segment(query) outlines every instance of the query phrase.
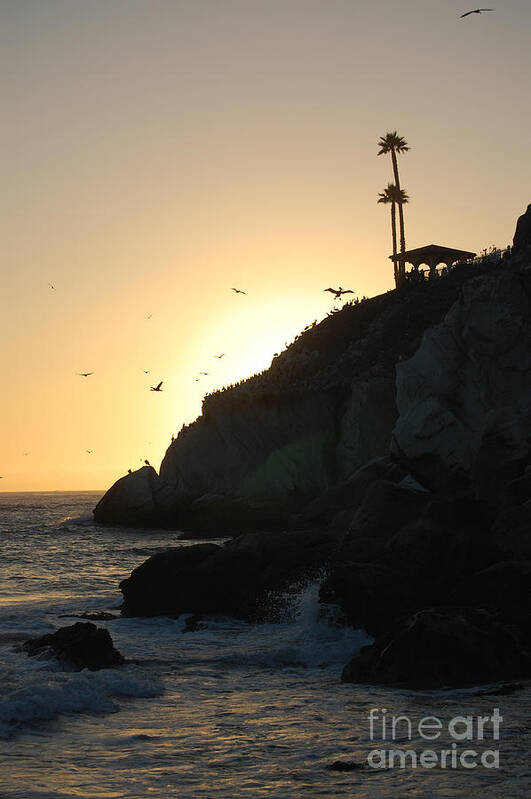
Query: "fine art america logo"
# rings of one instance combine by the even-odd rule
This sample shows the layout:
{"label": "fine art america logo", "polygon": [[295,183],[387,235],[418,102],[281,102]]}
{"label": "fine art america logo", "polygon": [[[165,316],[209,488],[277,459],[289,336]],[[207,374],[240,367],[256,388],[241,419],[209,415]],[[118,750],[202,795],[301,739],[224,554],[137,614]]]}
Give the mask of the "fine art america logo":
{"label": "fine art america logo", "polygon": [[[367,756],[368,765],[374,769],[409,768],[474,769],[478,768],[495,769],[499,768],[499,748],[482,748],[488,745],[497,746],[496,742],[500,740],[500,726],[503,720],[498,708],[494,708],[490,716],[455,716],[446,722],[435,716],[427,716],[414,723],[408,715],[388,715],[386,708],[372,708],[369,713],[370,741],[382,743],[382,748],[375,748]],[[396,742],[405,740],[412,742],[405,748],[395,748]],[[431,742],[430,748],[423,748],[423,742]],[[418,748],[412,747],[413,739]],[[479,750],[475,748],[479,743]]]}

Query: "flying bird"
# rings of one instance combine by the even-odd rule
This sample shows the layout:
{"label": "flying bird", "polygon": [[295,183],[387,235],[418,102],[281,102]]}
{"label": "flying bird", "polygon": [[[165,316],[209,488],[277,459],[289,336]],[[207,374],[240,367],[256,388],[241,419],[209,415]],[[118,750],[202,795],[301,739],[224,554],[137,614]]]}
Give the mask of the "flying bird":
{"label": "flying bird", "polygon": [[193,382],[199,382],[200,378],[195,378],[194,377]]}
{"label": "flying bird", "polygon": [[242,294],[246,295],[247,293],[246,291],[240,290],[236,288],[232,287],[231,290],[232,290],[237,294]]}
{"label": "flying bird", "polygon": [[468,16],[472,14],[479,14],[485,12],[490,12],[495,10],[491,8],[477,8],[479,9],[472,10],[465,13],[460,16],[460,18],[463,18]]}
{"label": "flying bird", "polygon": [[85,378],[89,376],[94,374],[94,372],[90,372],[86,373],[76,373],[76,375],[85,377]]}
{"label": "flying bird", "polygon": [[218,359],[220,359],[224,357],[225,353],[223,353],[219,355],[215,355],[214,357]]}
{"label": "flying bird", "polygon": [[163,391],[161,387],[163,383],[163,381],[160,381],[158,385],[155,387],[150,387],[151,392],[152,391],[159,392]]}
{"label": "flying bird", "polygon": [[28,456],[32,453],[28,452],[24,452],[23,454],[24,456]]}
{"label": "flying bird", "polygon": [[143,370],[144,374],[149,374],[151,370]]}
{"label": "flying bird", "polygon": [[56,290],[54,285],[52,283],[48,282],[48,286],[53,290],[55,291]]}
{"label": "flying bird", "polygon": [[91,454],[93,453],[93,450],[86,449],[86,453]]}
{"label": "flying bird", "polygon": [[345,290],[340,286],[339,285],[338,289],[328,288],[322,291],[327,292],[331,292],[334,296],[335,299],[340,299],[343,294],[351,293],[355,293],[351,290]]}
{"label": "flying bird", "polygon": [[206,376],[210,373],[203,371],[202,371],[198,374]]}
{"label": "flying bird", "polygon": [[150,320],[152,317],[152,313],[151,313],[145,316],[146,321],[147,320]]}

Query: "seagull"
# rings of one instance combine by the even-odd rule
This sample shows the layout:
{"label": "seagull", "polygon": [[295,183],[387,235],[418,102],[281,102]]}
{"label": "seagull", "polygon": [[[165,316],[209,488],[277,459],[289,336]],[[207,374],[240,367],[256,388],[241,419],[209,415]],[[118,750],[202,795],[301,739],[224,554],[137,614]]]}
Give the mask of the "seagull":
{"label": "seagull", "polygon": [[490,12],[495,10],[491,8],[477,8],[479,9],[472,10],[465,13],[460,16],[460,18],[463,18],[469,15],[474,14],[479,14],[485,12]]}
{"label": "seagull", "polygon": [[86,453],[91,454],[93,453],[93,450],[91,450],[87,449],[86,452]]}
{"label": "seagull", "polygon": [[351,293],[355,293],[351,290],[345,290],[340,286],[339,285],[338,289],[328,288],[322,291],[327,291],[332,293],[333,294],[335,299],[341,299],[342,294]]}
{"label": "seagull", "polygon": [[54,285],[52,283],[48,282],[48,286],[53,290],[55,291],[56,290]]}
{"label": "seagull", "polygon": [[146,321],[147,320],[150,320],[152,317],[152,313],[151,313],[145,316]]}
{"label": "seagull", "polygon": [[195,378],[194,377],[193,382],[199,382],[200,378]]}
{"label": "seagull", "polygon": [[163,383],[163,381],[160,381],[158,385],[155,387],[150,387],[151,392],[152,391],[159,392],[163,391],[161,387]]}
{"label": "seagull", "polygon": [[206,376],[210,373],[203,371],[202,371],[198,374]]}
{"label": "seagull", "polygon": [[85,377],[85,378],[89,376],[94,374],[94,372],[90,372],[86,373],[76,373],[76,375]]}
{"label": "seagull", "polygon": [[144,374],[149,374],[151,370],[143,370]]}
{"label": "seagull", "polygon": [[240,290],[236,288],[232,287],[231,290],[232,290],[237,294],[242,294],[246,295],[247,293],[246,291]]}
{"label": "seagull", "polygon": [[219,355],[215,355],[214,357],[218,359],[220,359],[224,357],[225,353],[223,353]]}

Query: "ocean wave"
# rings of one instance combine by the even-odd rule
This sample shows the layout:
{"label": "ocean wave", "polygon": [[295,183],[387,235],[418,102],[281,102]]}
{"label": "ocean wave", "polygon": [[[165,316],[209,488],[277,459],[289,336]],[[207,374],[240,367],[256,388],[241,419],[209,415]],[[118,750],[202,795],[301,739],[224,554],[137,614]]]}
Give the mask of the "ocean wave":
{"label": "ocean wave", "polygon": [[163,694],[163,686],[160,678],[155,675],[140,671],[135,666],[126,666],[119,669],[108,669],[97,672],[85,671],[74,673],[39,671],[26,678],[23,685],[19,685],[7,695],[0,699],[0,737],[8,738],[19,732],[28,726],[54,719],[61,715],[84,712],[98,714],[117,712],[119,708],[116,698],[151,698]]}

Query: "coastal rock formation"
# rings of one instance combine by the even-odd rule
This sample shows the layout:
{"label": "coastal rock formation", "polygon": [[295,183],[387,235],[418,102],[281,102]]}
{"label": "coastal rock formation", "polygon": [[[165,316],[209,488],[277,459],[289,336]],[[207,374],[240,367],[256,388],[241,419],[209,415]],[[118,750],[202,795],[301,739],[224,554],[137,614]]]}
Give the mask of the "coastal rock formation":
{"label": "coastal rock formation", "polygon": [[506,483],[523,474],[531,453],[531,267],[517,269],[502,268],[485,277],[470,281],[463,285],[462,295],[440,324],[427,331],[418,350],[412,358],[397,365],[397,402],[399,417],[393,432],[391,452],[424,485],[433,490],[472,490],[479,501],[496,505],[498,494]]}
{"label": "coastal rock formation", "polygon": [[96,519],[118,522],[135,517],[205,536],[227,534],[231,542],[170,550],[150,558],[121,583],[125,615],[231,614],[250,620],[267,617],[278,595],[296,581],[321,574],[321,601],[339,604],[345,621],[378,637],[374,645],[352,660],[343,676],[350,681],[397,682],[418,687],[522,678],[531,674],[529,615],[531,543],[531,266],[523,249],[513,259],[458,266],[442,279],[412,283],[405,288],[341,310],[305,332],[260,375],[204,399],[202,417],[181,432],[166,454],[159,476],[152,472],[117,483],[97,506]]}
{"label": "coastal rock formation", "polygon": [[527,208],[526,212],[518,218],[515,234],[513,240],[513,251],[516,252],[524,249],[531,245],[531,203]]}
{"label": "coastal rock formation", "polygon": [[414,284],[405,292],[394,291],[345,307],[302,333],[283,353],[273,359],[270,369],[226,390],[205,397],[201,416],[192,424],[183,428],[165,454],[158,477],[154,471],[142,469],[118,481],[99,502],[94,512],[96,521],[141,526],[148,524],[205,533],[224,519],[220,534],[285,526],[291,515],[299,513],[321,493],[343,481],[373,458],[386,455],[397,416],[394,364],[414,354],[427,327],[439,323],[459,295],[462,284],[471,277],[469,271],[456,269],[444,280]]}
{"label": "coastal rock formation", "polygon": [[342,681],[349,682],[396,684],[408,687],[432,689],[447,686],[462,686],[506,679],[517,679],[527,676],[531,670],[531,660],[516,630],[500,624],[494,616],[484,611],[465,608],[431,608],[416,612],[390,633],[381,637],[373,644],[362,649],[345,667],[342,674]]}
{"label": "coastal rock formation", "polygon": [[131,576],[120,584],[124,599],[122,614],[126,616],[144,616],[192,614],[226,614],[249,620],[266,617],[275,608],[274,592],[283,590],[294,579],[304,574],[316,573],[325,567],[337,545],[337,533],[307,530],[298,532],[262,533],[248,533],[237,537],[223,546],[208,543],[172,549],[154,555],[132,572]]}
{"label": "coastal rock formation", "polygon": [[111,667],[122,664],[124,660],[123,656],[115,649],[110,635],[108,631],[89,622],[78,622],[71,626],[61,628],[54,633],[45,635],[26,641],[22,647],[30,656],[43,656],[50,653],[64,663],[69,669],[78,670],[85,668],[93,671]]}

